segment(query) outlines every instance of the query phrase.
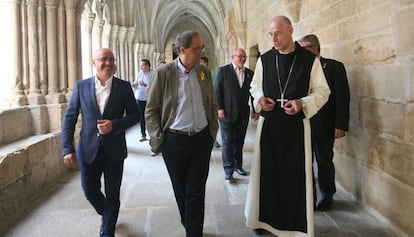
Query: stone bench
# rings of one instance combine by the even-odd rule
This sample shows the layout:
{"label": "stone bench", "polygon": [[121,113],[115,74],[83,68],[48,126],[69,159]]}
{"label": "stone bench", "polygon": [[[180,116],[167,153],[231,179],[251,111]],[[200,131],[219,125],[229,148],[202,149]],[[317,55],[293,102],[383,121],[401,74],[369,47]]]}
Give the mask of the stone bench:
{"label": "stone bench", "polygon": [[61,120],[65,106],[59,105],[40,105],[42,106],[23,107],[5,111],[0,111],[0,221],[0,230],[9,224],[14,222],[30,205],[37,196],[58,178],[66,174],[68,170],[63,164],[61,157],[60,132]]}

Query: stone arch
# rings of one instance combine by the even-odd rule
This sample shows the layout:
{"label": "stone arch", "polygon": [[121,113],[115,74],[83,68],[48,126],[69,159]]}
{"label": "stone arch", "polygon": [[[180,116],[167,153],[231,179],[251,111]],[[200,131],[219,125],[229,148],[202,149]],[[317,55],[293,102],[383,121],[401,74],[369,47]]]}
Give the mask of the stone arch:
{"label": "stone arch", "polygon": [[216,57],[215,40],[222,30],[223,26],[222,19],[224,19],[223,12],[224,12],[223,7],[218,1],[207,1],[205,2],[198,2],[194,4],[178,4],[175,2],[170,2],[158,5],[159,9],[154,9],[153,18],[153,35],[155,50],[163,54],[167,55],[165,51],[170,50],[171,44],[178,33],[187,30],[194,30],[200,33],[204,39],[206,50],[205,54],[210,58],[210,64],[213,68],[217,64],[215,59]]}

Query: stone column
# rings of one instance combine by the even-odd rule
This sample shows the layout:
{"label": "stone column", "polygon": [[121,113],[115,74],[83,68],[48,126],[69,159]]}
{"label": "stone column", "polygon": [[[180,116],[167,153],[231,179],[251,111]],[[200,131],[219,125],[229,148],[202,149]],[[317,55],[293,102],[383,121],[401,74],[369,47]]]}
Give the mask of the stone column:
{"label": "stone column", "polygon": [[149,59],[150,61],[150,56],[149,58],[150,52],[150,45],[148,44],[144,44],[143,47],[143,56],[145,59]]}
{"label": "stone column", "polygon": [[33,104],[35,105],[40,104],[44,104],[45,102],[44,96],[42,95],[40,90],[39,73],[40,68],[39,65],[38,31],[36,30],[38,29],[37,24],[38,24],[37,17],[37,6],[38,0],[26,0],[27,7],[28,39],[28,50],[29,72],[29,94],[28,98],[29,104]]}
{"label": "stone column", "polygon": [[154,50],[153,55],[153,60],[154,62],[153,67],[154,69],[159,66],[158,65],[158,64],[160,60],[160,54],[159,52],[155,52]]}
{"label": "stone column", "polygon": [[151,64],[151,68],[154,68],[156,66],[155,55],[154,44],[150,44],[148,50],[148,59],[150,60]]}
{"label": "stone column", "polygon": [[22,71],[21,39],[20,2],[22,1],[16,0],[10,0],[4,1],[0,4],[0,14],[3,20],[0,23],[0,27],[2,30],[3,34],[8,36],[2,38],[2,44],[0,44],[0,50],[5,56],[0,58],[0,62],[3,69],[3,76],[7,80],[3,80],[0,89],[0,106],[17,106],[26,105],[27,101],[23,90]]}
{"label": "stone column", "polygon": [[92,51],[94,52],[99,49],[103,47],[102,44],[103,29],[105,22],[105,21],[101,19],[95,18],[92,35]]}
{"label": "stone column", "polygon": [[127,37],[127,43],[128,57],[129,55],[128,62],[128,78],[125,78],[128,80],[133,82],[135,79],[135,74],[136,76],[135,69],[135,65],[134,61],[135,55],[135,43],[134,45],[135,39],[135,29],[134,27],[130,27],[128,28]]}
{"label": "stone column", "polygon": [[112,51],[117,61],[116,61],[118,69],[116,73],[114,74],[118,77],[120,77],[120,69],[119,67],[121,63],[123,63],[120,58],[119,47],[118,34],[119,30],[119,26],[115,25],[112,25],[111,28],[110,34],[109,47]]}
{"label": "stone column", "polygon": [[64,3],[60,1],[57,10],[57,46],[58,68],[58,78],[59,92],[65,95],[68,91],[68,77],[67,73],[68,69],[67,66],[66,39],[66,15],[65,10]]}
{"label": "stone column", "polygon": [[78,3],[78,0],[64,0],[66,13],[66,22],[67,56],[67,61],[68,73],[67,71],[68,79],[68,87],[69,93],[73,91],[75,85],[77,80],[77,59],[76,48],[77,50],[76,41],[77,37],[76,26],[76,7]]}
{"label": "stone column", "polygon": [[45,0],[46,16],[46,24],[47,28],[46,30],[47,34],[46,38],[47,60],[48,95],[46,97],[46,102],[49,104],[56,104],[63,103],[64,99],[63,95],[59,93],[58,67],[58,62],[57,31],[57,9],[56,5],[58,0]]}
{"label": "stone column", "polygon": [[102,37],[102,48],[110,48],[111,42],[111,37],[112,25],[108,24],[104,24],[103,28]]}
{"label": "stone column", "polygon": [[93,72],[93,68],[91,63],[92,61],[93,54],[92,45],[92,33],[93,23],[96,16],[95,14],[91,12],[90,6],[88,2],[86,6],[83,15],[82,13],[82,18],[81,22],[82,28],[81,40],[82,42],[81,46],[82,50],[82,78],[86,78],[91,76]]}
{"label": "stone column", "polygon": [[42,95],[46,95],[48,92],[48,74],[47,69],[48,71],[47,58],[47,46],[48,48],[46,36],[47,32],[46,33],[45,12],[45,6],[44,1],[46,0],[38,0],[37,14],[37,18],[38,40],[37,38],[39,52],[39,88],[41,91]]}
{"label": "stone column", "polygon": [[137,43],[136,46],[136,64],[139,65],[139,63],[142,57],[142,43]]}
{"label": "stone column", "polygon": [[103,9],[105,5],[105,1],[101,0],[102,1],[94,1],[92,7],[96,16],[94,20],[92,32],[92,51],[94,52],[99,49],[103,47],[102,44],[103,29],[105,22],[103,19]]}
{"label": "stone column", "polygon": [[127,57],[126,42],[127,28],[122,26],[120,27],[119,28],[118,34],[119,44],[119,57],[117,60],[118,66],[118,70],[119,70],[118,74],[122,79],[126,80],[128,79],[126,71],[128,59]]}

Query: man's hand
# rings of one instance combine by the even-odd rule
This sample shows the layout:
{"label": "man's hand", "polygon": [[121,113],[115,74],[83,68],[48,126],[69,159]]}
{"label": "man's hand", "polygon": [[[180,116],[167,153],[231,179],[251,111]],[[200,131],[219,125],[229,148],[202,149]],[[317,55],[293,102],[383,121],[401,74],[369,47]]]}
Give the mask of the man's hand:
{"label": "man's hand", "polygon": [[264,111],[270,111],[274,109],[276,103],[275,102],[273,99],[266,97],[261,97],[258,102],[259,102],[259,104]]}
{"label": "man's hand", "polygon": [[103,135],[111,132],[112,130],[112,124],[111,120],[105,119],[103,120],[97,120],[97,127],[99,131],[99,133]]}
{"label": "man's hand", "polygon": [[78,165],[76,154],[77,153],[68,153],[70,154],[65,155],[63,159],[64,164],[69,167],[76,168]]}
{"label": "man's hand", "polygon": [[335,138],[340,138],[345,136],[345,131],[341,129],[335,129]]}
{"label": "man's hand", "polygon": [[290,100],[284,104],[283,108],[284,108],[286,114],[290,115],[294,115],[301,111],[302,107],[302,101],[297,99],[295,100]]}

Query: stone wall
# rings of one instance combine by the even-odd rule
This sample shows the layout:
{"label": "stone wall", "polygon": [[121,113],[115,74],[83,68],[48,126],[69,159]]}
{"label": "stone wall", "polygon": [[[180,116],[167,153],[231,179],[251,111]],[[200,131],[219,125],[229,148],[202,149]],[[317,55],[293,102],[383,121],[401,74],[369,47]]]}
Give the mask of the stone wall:
{"label": "stone wall", "polygon": [[61,157],[60,135],[61,119],[66,105],[46,105],[26,107],[21,107],[0,112],[0,221],[0,232],[6,225],[15,221],[30,205],[45,188],[67,172],[67,168],[63,164]]}
{"label": "stone wall", "polygon": [[294,35],[295,39],[311,32],[319,36],[322,46],[321,55],[343,61],[347,70],[351,93],[351,108],[350,130],[346,137],[336,141],[335,152],[335,162],[337,171],[336,182],[349,191],[373,214],[388,221],[403,236],[414,236],[414,227],[411,222],[414,217],[414,136],[414,77],[414,45],[412,41],[414,37],[414,1],[373,0],[369,1],[348,0],[280,1],[267,0],[258,2],[248,1],[247,47],[253,47],[258,44],[260,53],[266,52],[271,46],[271,41],[266,35],[269,21],[276,15],[287,15],[294,25]]}

